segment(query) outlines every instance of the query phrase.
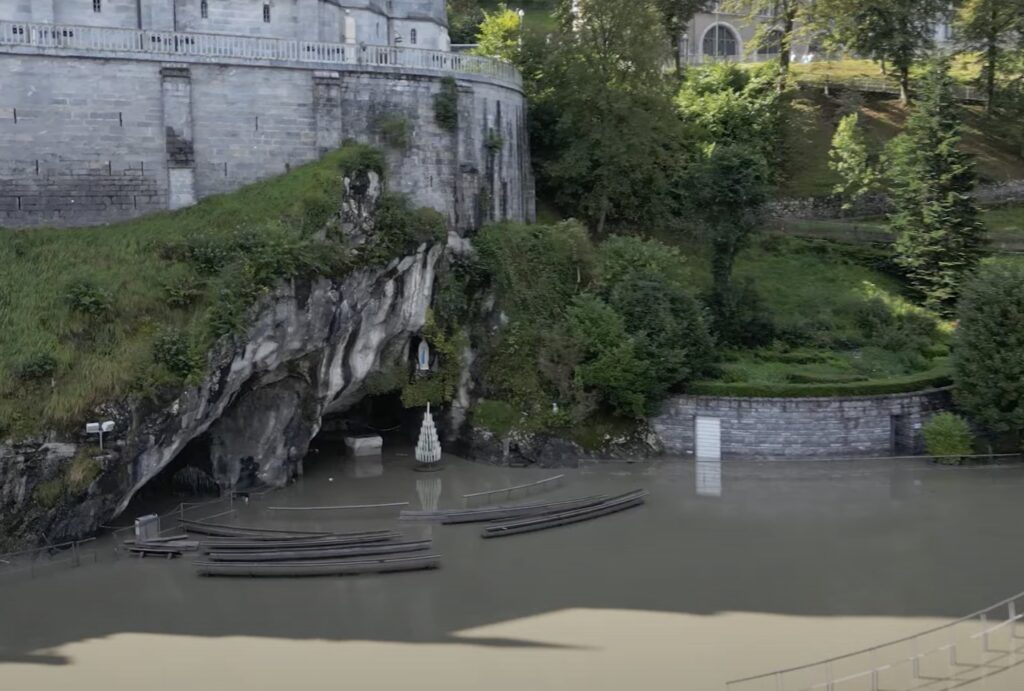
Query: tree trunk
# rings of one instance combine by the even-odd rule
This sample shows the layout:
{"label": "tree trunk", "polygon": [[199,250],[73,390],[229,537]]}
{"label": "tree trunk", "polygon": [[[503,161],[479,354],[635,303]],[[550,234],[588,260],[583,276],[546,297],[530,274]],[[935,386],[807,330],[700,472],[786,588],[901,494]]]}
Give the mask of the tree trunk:
{"label": "tree trunk", "polygon": [[784,90],[788,79],[791,62],[792,39],[795,28],[795,14],[793,6],[791,2],[782,2],[783,14],[782,35],[780,41],[779,67],[778,88],[780,92]]}
{"label": "tree trunk", "polygon": [[910,101],[910,89],[909,66],[900,66],[899,71],[900,95],[900,102],[904,105],[908,105]]}
{"label": "tree trunk", "polygon": [[998,67],[999,49],[999,37],[994,25],[996,20],[995,11],[993,8],[991,31],[987,39],[986,54],[985,59],[986,63],[985,72],[985,87],[987,99],[986,108],[986,112],[991,113],[994,106],[996,85],[996,72]]}

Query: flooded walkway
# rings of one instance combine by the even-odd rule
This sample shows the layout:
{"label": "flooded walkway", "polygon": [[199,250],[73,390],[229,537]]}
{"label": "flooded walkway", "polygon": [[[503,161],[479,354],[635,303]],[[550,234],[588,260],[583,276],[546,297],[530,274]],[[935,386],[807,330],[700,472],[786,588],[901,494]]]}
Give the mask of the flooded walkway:
{"label": "flooded walkway", "polygon": [[[411,534],[432,535],[443,566],[435,572],[297,580],[215,579],[196,577],[190,560],[112,560],[31,580],[0,581],[0,688],[107,690],[434,689],[446,691],[580,689],[720,689],[730,679],[817,660],[932,627],[1024,589],[1024,556],[1019,549],[1024,468],[950,469],[919,462],[701,464],[669,459],[650,464],[595,465],[569,472],[557,489],[533,496],[554,499],[646,488],[652,491],[647,506],[582,524],[490,542],[479,538],[480,526],[407,526]],[[364,515],[267,511],[268,506],[329,506],[409,501],[412,509],[462,508],[464,494],[540,480],[556,473],[535,469],[500,469],[449,459],[447,470],[434,474],[413,473],[411,451],[375,459],[347,459],[327,453],[310,462],[302,482],[239,509],[235,522],[246,525],[343,531],[396,526],[397,508]],[[984,689],[1023,688],[1024,674],[990,679]]]}

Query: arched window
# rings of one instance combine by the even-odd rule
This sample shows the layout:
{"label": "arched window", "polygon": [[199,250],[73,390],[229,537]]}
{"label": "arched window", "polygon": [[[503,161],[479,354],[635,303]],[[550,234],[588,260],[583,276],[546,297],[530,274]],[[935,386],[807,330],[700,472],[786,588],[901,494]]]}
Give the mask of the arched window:
{"label": "arched window", "polygon": [[418,32],[414,27],[410,32],[410,42],[412,45],[416,45],[418,41]]}
{"label": "arched window", "polygon": [[758,56],[776,56],[780,54],[782,50],[782,32],[777,30],[771,30],[762,36],[759,44],[758,51]]}
{"label": "arched window", "polygon": [[202,19],[207,19],[209,12],[209,8],[207,0],[202,0],[200,4],[201,16]]}
{"label": "arched window", "polygon": [[703,53],[706,56],[717,57],[734,57],[739,55],[739,41],[735,33],[727,26],[719,24],[712,27],[705,34],[703,42]]}

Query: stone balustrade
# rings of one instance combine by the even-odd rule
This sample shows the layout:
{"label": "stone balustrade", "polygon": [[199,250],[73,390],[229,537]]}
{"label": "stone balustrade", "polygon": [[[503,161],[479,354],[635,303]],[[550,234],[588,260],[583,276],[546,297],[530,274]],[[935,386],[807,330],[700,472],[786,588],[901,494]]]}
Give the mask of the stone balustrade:
{"label": "stone balustrade", "polygon": [[114,54],[150,55],[167,59],[184,58],[256,60],[271,63],[300,63],[306,66],[321,66],[327,69],[339,69],[347,65],[418,70],[449,73],[453,76],[478,76],[518,87],[522,85],[521,75],[513,65],[502,60],[440,51],[403,47],[315,42],[228,35],[154,31],[62,25],[0,22],[0,53],[7,47],[81,51]]}

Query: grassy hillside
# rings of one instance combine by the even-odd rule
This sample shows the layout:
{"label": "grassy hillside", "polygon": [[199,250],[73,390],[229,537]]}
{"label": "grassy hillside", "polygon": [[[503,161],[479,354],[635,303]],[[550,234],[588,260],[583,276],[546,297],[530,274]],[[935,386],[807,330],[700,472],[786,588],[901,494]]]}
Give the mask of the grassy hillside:
{"label": "grassy hillside", "polygon": [[8,269],[0,273],[0,434],[23,435],[49,428],[77,427],[91,407],[127,394],[155,395],[201,373],[208,348],[220,337],[238,332],[245,325],[251,304],[282,280],[323,275],[341,276],[353,267],[374,262],[401,251],[408,228],[381,229],[377,243],[358,253],[349,249],[336,233],[318,234],[337,209],[342,174],[368,169],[383,170],[382,156],[374,150],[353,144],[281,177],[252,185],[234,194],[210,198],[191,208],[106,227],[60,230],[0,231],[0,265]]}
{"label": "grassy hillside", "polygon": [[[808,89],[798,92],[793,102],[796,113],[788,142],[790,158],[786,181],[780,190],[783,195],[798,197],[828,195],[838,180],[828,165],[828,154],[839,117],[840,100],[826,96],[819,90]],[[989,118],[980,106],[965,107],[964,149],[977,157],[977,171],[981,181],[994,182],[1024,178],[1024,160],[1018,147],[1004,135],[1008,128],[1019,125]],[[902,131],[907,118],[907,110],[897,99],[865,95],[861,111],[870,142],[878,149]]]}
{"label": "grassy hillside", "polygon": [[[754,350],[719,351],[720,371],[716,381],[702,384],[696,390],[713,395],[794,395],[879,393],[920,389],[948,381],[948,356],[951,325],[909,301],[898,280],[885,272],[889,265],[884,254],[871,248],[851,247],[825,241],[764,236],[741,254],[734,274],[739,283],[750,282],[764,303],[758,310],[772,321],[774,336],[770,344]],[[664,242],[681,246],[689,258],[685,270],[693,292],[702,293],[710,286],[707,252],[684,239],[661,237]]]}

